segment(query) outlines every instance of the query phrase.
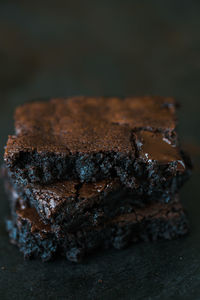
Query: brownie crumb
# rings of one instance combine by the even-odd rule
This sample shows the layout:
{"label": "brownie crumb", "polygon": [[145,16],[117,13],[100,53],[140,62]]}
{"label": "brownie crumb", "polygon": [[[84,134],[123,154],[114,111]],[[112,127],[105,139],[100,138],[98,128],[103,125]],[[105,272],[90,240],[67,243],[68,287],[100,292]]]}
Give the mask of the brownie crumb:
{"label": "brownie crumb", "polygon": [[102,279],[98,279],[98,283],[102,284],[103,280],[102,282]]}

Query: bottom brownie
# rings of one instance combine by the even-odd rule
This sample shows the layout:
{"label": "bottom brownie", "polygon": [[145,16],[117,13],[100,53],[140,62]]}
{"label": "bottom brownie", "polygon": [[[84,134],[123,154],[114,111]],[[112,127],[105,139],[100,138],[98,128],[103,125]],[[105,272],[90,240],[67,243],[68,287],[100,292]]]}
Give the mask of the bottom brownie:
{"label": "bottom brownie", "polygon": [[11,242],[17,245],[24,254],[24,258],[40,258],[44,261],[49,260],[58,255],[65,256],[69,261],[78,262],[86,255],[93,252],[98,249],[103,248],[108,248],[113,247],[119,249],[123,248],[135,242],[142,241],[153,241],[159,239],[172,239],[176,237],[184,235],[188,232],[188,223],[181,204],[178,202],[168,204],[150,204],[143,208],[135,208],[133,212],[119,216],[109,220],[102,226],[82,227],[80,231],[70,232],[63,231],[60,227],[52,229],[50,225],[45,225],[37,212],[34,208],[27,208],[19,207],[7,222],[7,228]]}

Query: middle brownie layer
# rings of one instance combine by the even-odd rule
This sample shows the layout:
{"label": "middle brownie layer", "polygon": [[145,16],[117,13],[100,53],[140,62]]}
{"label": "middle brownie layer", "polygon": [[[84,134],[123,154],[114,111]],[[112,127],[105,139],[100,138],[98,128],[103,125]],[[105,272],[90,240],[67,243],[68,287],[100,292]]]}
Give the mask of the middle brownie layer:
{"label": "middle brownie layer", "polygon": [[[76,181],[65,181],[54,184],[46,185],[40,185],[32,184],[24,187],[14,184],[7,175],[6,184],[6,190],[11,194],[12,198],[19,199],[20,197],[20,205],[23,207],[34,207],[44,223],[63,227],[67,230],[75,231],[79,228],[85,226],[96,226],[101,224],[112,218],[122,214],[130,213],[134,211],[134,207],[143,207],[149,203],[155,203],[157,202],[166,203],[170,202],[168,197],[152,197],[144,195],[142,196],[121,187],[119,180],[106,180],[96,183],[85,183],[81,184]],[[176,202],[176,196],[172,197],[171,202]],[[13,206],[13,199],[11,203]]]}

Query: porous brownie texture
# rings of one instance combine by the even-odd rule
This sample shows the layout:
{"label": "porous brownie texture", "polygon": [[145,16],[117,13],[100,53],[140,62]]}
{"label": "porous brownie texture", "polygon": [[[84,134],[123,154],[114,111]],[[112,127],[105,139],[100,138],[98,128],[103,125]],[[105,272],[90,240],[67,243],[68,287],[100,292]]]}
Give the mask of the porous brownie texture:
{"label": "porous brownie texture", "polygon": [[4,157],[6,165],[16,182],[25,185],[32,183],[48,184],[53,182],[73,179],[82,182],[94,182],[109,178],[119,178],[122,184],[127,187],[136,190],[139,194],[160,195],[166,192],[166,196],[175,193],[188,177],[190,166],[190,162],[180,150],[175,129],[176,125],[175,104],[174,100],[170,98],[155,97],[129,98],[122,99],[116,98],[97,98],[75,97],[66,99],[52,99],[48,102],[34,102],[25,104],[17,109],[15,115],[15,121],[16,135],[9,137],[5,151]]}

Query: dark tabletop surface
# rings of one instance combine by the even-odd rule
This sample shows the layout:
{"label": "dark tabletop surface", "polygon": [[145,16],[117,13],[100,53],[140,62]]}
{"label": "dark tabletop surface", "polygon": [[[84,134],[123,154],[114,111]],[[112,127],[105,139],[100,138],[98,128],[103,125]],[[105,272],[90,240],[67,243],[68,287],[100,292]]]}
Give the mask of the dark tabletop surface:
{"label": "dark tabletop surface", "polygon": [[183,105],[179,115],[179,130],[184,146],[192,155],[195,167],[192,178],[181,191],[181,197],[189,214],[191,229],[190,235],[181,239],[169,242],[163,241],[150,244],[138,244],[122,251],[112,250],[89,257],[83,264],[75,265],[63,260],[47,263],[36,261],[24,261],[22,256],[15,247],[9,244],[3,221],[8,213],[8,203],[1,182],[0,231],[0,299],[138,299],[200,299],[200,204],[199,200],[200,148],[200,120],[199,116],[200,110],[199,88],[200,76],[200,1],[151,0],[135,1],[104,0],[98,1],[32,1],[0,1],[0,128],[1,158],[8,134],[13,132],[12,114],[17,105],[35,98],[45,98],[51,96],[88,95],[114,95],[118,96],[135,95],[153,95],[174,96]]}

